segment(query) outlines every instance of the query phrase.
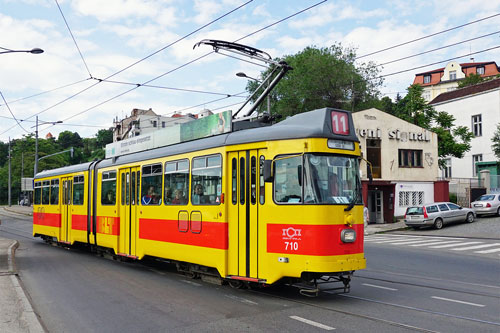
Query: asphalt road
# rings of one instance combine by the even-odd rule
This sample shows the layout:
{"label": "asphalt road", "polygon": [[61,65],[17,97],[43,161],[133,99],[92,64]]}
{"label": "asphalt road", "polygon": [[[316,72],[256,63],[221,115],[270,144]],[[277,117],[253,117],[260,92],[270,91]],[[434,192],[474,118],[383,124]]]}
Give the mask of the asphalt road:
{"label": "asphalt road", "polygon": [[0,236],[17,239],[20,243],[16,258],[22,281],[36,310],[48,332],[96,332],[235,331],[257,332],[266,331],[322,331],[335,328],[339,332],[406,332],[410,331],[469,332],[498,332],[500,328],[500,263],[498,256],[480,255],[469,252],[436,251],[426,248],[367,242],[365,246],[368,268],[355,274],[349,294],[336,295],[324,291],[317,299],[301,296],[295,288],[283,286],[252,290],[239,290],[190,279],[177,273],[173,266],[153,263],[125,263],[99,257],[84,251],[51,246],[31,237],[31,218],[1,212]]}

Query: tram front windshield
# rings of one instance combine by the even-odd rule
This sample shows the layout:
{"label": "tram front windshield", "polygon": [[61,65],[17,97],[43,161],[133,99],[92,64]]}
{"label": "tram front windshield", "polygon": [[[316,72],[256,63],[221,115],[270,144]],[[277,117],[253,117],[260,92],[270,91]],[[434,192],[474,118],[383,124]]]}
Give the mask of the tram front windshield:
{"label": "tram front windshield", "polygon": [[275,161],[275,173],[274,198],[277,203],[296,204],[348,204],[353,203],[358,204],[362,203],[361,189],[359,175],[359,168],[358,159],[354,157],[342,156],[330,154],[305,154],[300,156],[278,157]]}

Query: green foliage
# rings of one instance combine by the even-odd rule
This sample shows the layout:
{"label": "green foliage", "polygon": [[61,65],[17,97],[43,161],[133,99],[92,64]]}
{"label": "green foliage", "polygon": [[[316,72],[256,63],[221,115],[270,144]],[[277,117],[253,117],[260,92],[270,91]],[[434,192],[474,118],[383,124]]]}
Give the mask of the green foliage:
{"label": "green foliage", "polygon": [[496,130],[492,138],[493,146],[492,144],[492,149],[495,155],[500,162],[500,123],[498,124],[497,125]]}
{"label": "green foliage", "polygon": [[[57,140],[39,138],[38,145],[39,157],[67,150],[73,146],[75,156],[71,157],[69,152],[56,155],[40,160],[38,166],[39,172],[44,170],[53,169],[64,166],[82,163],[96,159],[103,159],[105,155],[104,147],[108,143],[112,142],[113,135],[111,130],[99,130],[95,138],[86,138],[82,139],[78,133],[69,131],[61,132]],[[12,203],[16,205],[20,192],[21,176],[26,177],[33,177],[35,149],[35,139],[33,133],[22,138],[11,141],[11,158]],[[8,200],[8,143],[0,142],[0,204],[5,204]]]}
{"label": "green foliage", "polygon": [[462,88],[480,83],[484,81],[485,80],[481,75],[473,73],[471,73],[462,80],[458,82],[458,88]]}
{"label": "green foliage", "polygon": [[463,126],[454,127],[455,118],[451,115],[445,112],[437,112],[432,105],[428,105],[422,97],[423,88],[419,85],[412,85],[407,90],[408,92],[406,96],[402,98],[398,95],[394,104],[389,98],[385,97],[381,100],[383,105],[382,110],[416,125],[425,128],[434,132],[438,135],[438,147],[439,165],[442,169],[445,165],[445,159],[451,156],[459,158],[463,158],[464,154],[471,149],[470,142],[473,137],[473,133],[469,131],[467,127]]}
{"label": "green foliage", "polygon": [[[378,93],[377,89],[382,83],[382,79],[377,77],[379,70],[374,63],[362,64],[355,64],[355,50],[351,48],[343,48],[339,43],[327,48],[308,47],[294,55],[285,56],[283,60],[287,62],[293,69],[280,82],[273,90],[271,97],[271,108],[273,114],[279,114],[285,117],[319,108],[329,107],[358,110],[366,107],[377,101]],[[248,81],[247,90],[252,93],[257,89],[259,84],[254,81]],[[260,106],[260,111],[266,110],[267,106],[265,102]],[[261,74],[261,80],[267,76],[268,70]]]}

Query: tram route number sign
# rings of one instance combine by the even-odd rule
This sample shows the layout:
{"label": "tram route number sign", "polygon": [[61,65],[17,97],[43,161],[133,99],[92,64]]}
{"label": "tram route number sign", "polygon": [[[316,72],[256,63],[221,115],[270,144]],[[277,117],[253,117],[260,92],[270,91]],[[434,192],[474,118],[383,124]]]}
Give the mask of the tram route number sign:
{"label": "tram route number sign", "polygon": [[332,131],[334,134],[343,135],[348,135],[350,134],[349,127],[349,117],[347,113],[345,112],[337,111],[333,111],[331,112],[332,122]]}

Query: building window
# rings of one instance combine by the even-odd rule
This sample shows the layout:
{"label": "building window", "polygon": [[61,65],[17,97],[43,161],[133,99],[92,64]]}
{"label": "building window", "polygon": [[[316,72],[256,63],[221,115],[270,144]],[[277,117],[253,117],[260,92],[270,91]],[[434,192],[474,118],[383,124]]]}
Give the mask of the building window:
{"label": "building window", "polygon": [[475,163],[483,161],[483,157],[482,154],[475,154],[477,155],[472,155],[473,165],[473,175],[474,177],[477,176],[477,164]]}
{"label": "building window", "polygon": [[481,67],[476,67],[476,74],[480,75],[484,75],[485,73],[485,69],[482,65]]}
{"label": "building window", "polygon": [[422,205],[424,202],[424,191],[402,191],[400,192],[399,193],[399,206],[402,207],[407,207],[411,206]]}
{"label": "building window", "polygon": [[166,126],[166,125],[165,121],[162,121],[162,128],[165,128]]}
{"label": "building window", "polygon": [[399,149],[399,167],[422,167],[422,150],[415,150]]}
{"label": "building window", "polygon": [[424,84],[430,83],[431,81],[431,75],[424,75]]}
{"label": "building window", "polygon": [[156,128],[157,126],[157,121],[155,120],[156,121],[152,121],[153,127]]}
{"label": "building window", "polygon": [[443,177],[446,178],[450,178],[452,177],[451,160],[450,158],[444,160],[445,166],[443,169]]}
{"label": "building window", "polygon": [[482,118],[481,114],[477,115],[473,115],[472,118],[472,131],[475,137],[483,136],[482,135]]}
{"label": "building window", "polygon": [[456,70],[452,71],[450,71],[449,74],[449,79],[452,80],[456,80]]}

